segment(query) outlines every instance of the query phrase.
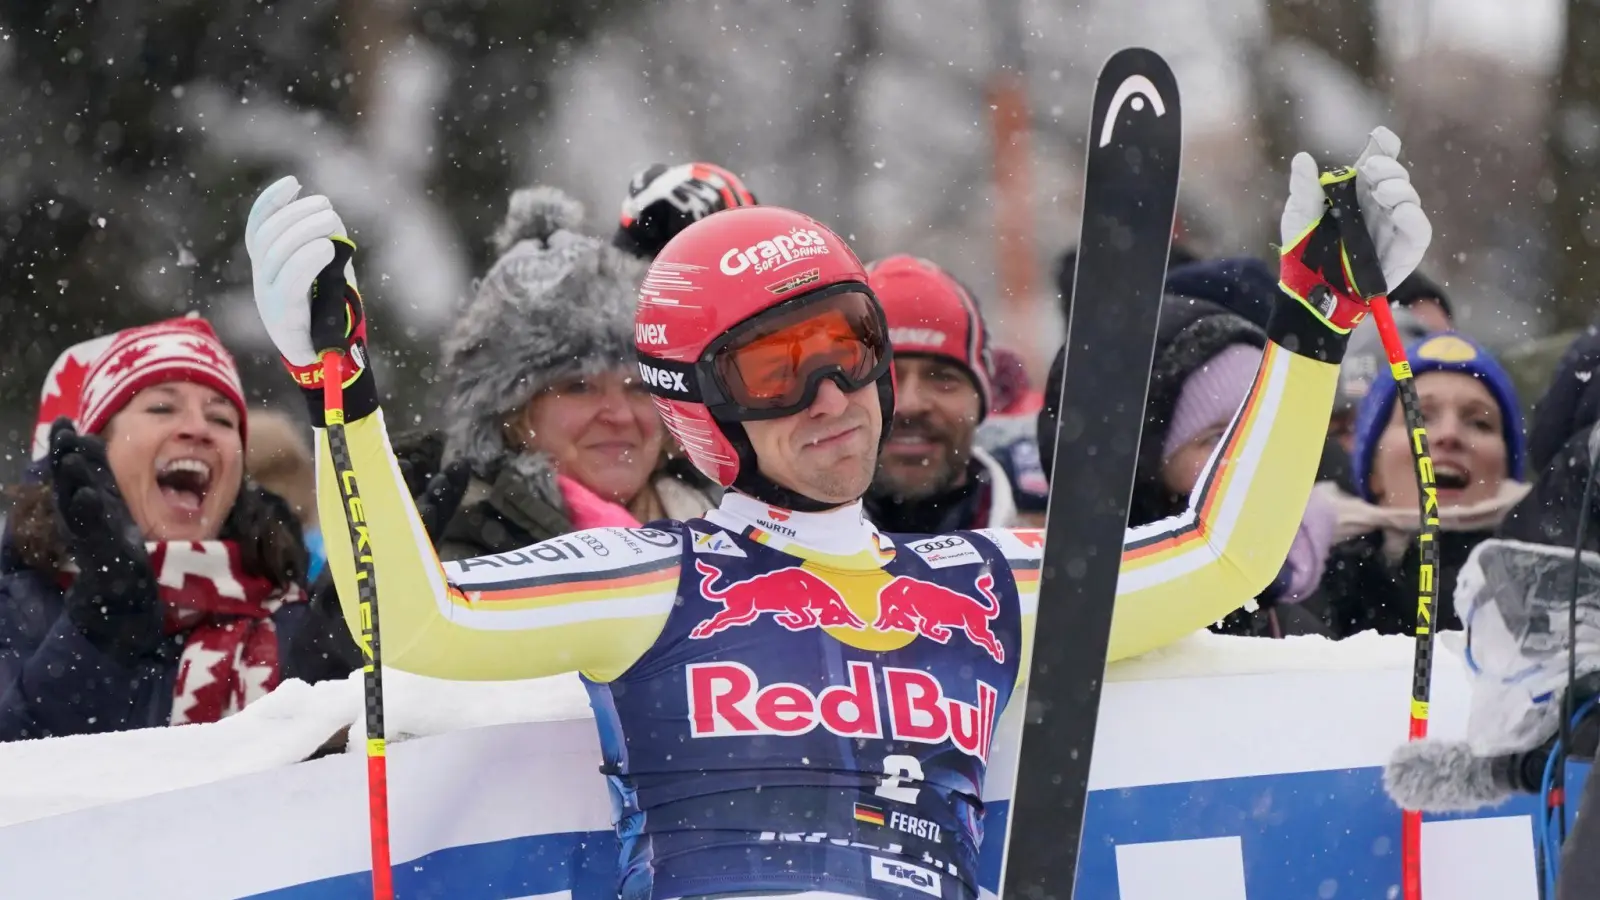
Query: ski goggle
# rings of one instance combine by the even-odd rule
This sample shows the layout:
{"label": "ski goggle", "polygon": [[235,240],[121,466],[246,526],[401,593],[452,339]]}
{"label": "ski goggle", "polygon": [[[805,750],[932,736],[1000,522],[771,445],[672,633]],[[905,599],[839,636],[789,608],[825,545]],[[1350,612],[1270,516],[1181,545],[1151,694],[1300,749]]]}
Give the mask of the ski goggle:
{"label": "ski goggle", "polygon": [[888,370],[891,356],[886,324],[879,304],[857,284],[844,284],[800,299],[798,303],[780,305],[738,326],[707,349],[708,372],[721,398],[706,398],[713,414],[722,419],[751,420],[781,417],[809,408],[823,379],[831,379],[847,394],[869,386]]}

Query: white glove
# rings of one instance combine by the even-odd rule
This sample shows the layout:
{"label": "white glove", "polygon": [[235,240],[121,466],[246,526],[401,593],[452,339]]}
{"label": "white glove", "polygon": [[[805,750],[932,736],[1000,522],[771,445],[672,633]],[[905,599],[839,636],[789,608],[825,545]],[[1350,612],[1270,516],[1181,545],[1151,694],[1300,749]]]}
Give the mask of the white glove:
{"label": "white glove", "polygon": [[[252,268],[254,297],[262,322],[282,357],[293,366],[310,366],[318,360],[310,335],[310,289],[318,274],[333,260],[335,252],[331,237],[346,237],[345,227],[326,196],[316,195],[296,199],[302,186],[290,175],[268,186],[256,200],[248,216],[245,239]],[[345,275],[351,285],[355,285],[353,265],[347,265]]]}
{"label": "white glove", "polygon": [[[1389,128],[1376,127],[1355,164],[1357,198],[1389,289],[1393,290],[1417,267],[1431,242],[1432,228],[1405,167],[1398,161],[1402,142]],[[1303,151],[1292,159],[1289,196],[1282,215],[1280,233],[1285,251],[1299,243],[1326,213],[1326,201],[1316,161]]]}

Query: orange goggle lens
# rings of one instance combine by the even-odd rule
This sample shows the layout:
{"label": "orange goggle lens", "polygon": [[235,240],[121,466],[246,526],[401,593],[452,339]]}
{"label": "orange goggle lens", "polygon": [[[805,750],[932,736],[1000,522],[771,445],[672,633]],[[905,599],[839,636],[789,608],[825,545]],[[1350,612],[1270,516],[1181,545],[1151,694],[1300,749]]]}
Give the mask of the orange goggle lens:
{"label": "orange goggle lens", "polygon": [[731,401],[750,410],[798,407],[804,400],[814,378],[837,370],[854,390],[866,385],[883,358],[886,344],[870,299],[861,293],[841,293],[775,318],[771,323],[718,352],[715,359],[716,373]]}

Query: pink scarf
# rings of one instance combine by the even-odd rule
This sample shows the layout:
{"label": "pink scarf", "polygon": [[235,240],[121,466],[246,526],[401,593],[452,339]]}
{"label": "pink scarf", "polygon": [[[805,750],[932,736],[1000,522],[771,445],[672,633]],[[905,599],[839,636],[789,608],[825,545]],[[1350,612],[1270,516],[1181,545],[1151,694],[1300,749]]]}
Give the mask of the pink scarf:
{"label": "pink scarf", "polygon": [[265,577],[249,574],[243,568],[237,543],[229,541],[180,542],[147,542],[146,549],[157,578],[166,634],[185,636],[174,686],[170,725],[213,722],[237,712],[274,689],[281,679],[277,634],[272,615],[285,604],[305,602],[308,598],[299,584],[280,589]]}
{"label": "pink scarf", "polygon": [[625,507],[604,499],[576,480],[564,475],[557,475],[557,483],[567,510],[569,520],[575,530],[605,527],[637,527],[641,524]]}

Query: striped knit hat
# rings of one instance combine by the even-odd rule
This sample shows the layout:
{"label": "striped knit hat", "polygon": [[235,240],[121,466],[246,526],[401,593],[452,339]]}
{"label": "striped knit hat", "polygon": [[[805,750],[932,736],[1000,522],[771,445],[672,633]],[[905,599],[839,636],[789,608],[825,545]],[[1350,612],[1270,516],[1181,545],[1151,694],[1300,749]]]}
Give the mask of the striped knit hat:
{"label": "striped knit hat", "polygon": [[61,415],[71,419],[82,433],[97,434],[140,390],[168,381],[188,381],[211,387],[226,397],[238,410],[241,440],[246,429],[245,406],[241,382],[234,360],[205,320],[192,315],[128,329],[72,346],[62,353],[47,375],[41,395],[32,451],[36,460],[47,455],[50,424]]}

